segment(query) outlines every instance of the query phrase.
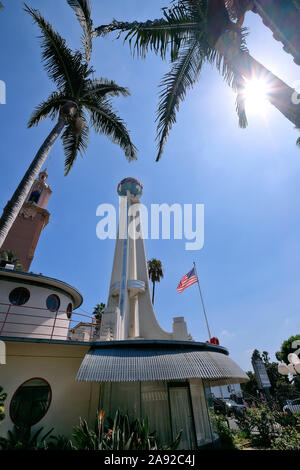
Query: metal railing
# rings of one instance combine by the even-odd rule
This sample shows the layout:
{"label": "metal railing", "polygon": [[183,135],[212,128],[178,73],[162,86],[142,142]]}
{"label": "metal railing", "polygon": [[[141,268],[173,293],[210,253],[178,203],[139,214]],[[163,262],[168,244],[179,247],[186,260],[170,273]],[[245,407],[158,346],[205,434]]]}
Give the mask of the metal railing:
{"label": "metal railing", "polygon": [[[88,341],[92,340],[97,332],[99,331],[100,325],[93,315],[73,311],[70,319],[68,316],[69,312],[65,310],[58,310],[53,312],[46,308],[23,305],[16,305],[0,302],[0,336],[11,336],[44,338],[48,339],[81,340]],[[77,334],[71,331],[77,326],[78,330]],[[83,323],[82,327],[83,334],[79,331],[81,322]],[[82,335],[84,339],[80,339]]]}

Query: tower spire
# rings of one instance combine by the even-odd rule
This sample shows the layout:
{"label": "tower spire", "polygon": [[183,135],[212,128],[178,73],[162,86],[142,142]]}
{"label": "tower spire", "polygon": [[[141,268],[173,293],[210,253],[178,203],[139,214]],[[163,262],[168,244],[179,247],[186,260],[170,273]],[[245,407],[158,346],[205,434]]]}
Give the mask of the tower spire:
{"label": "tower spire", "polygon": [[117,191],[119,196],[119,225],[116,243],[107,307],[103,313],[100,334],[100,340],[159,339],[167,340],[174,339],[189,340],[190,337],[187,332],[186,324],[182,316],[174,319],[173,332],[169,333],[163,330],[158,323],[151,300],[149,280],[142,227],[140,198],[143,190],[142,184],[134,178],[126,178],[119,183]]}

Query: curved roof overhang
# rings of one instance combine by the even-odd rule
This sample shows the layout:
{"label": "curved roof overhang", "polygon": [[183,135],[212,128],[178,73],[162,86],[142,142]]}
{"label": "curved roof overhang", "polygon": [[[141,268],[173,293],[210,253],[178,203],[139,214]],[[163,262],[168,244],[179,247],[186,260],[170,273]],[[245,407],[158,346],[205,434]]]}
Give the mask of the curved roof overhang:
{"label": "curved roof overhang", "polygon": [[74,309],[78,308],[83,302],[83,298],[79,291],[75,288],[68,284],[62,281],[52,278],[37,274],[19,271],[0,268],[0,281],[3,280],[14,282],[19,282],[25,284],[35,285],[41,287],[51,288],[69,295],[73,299]]}
{"label": "curved roof overhang", "polygon": [[173,341],[154,341],[133,340],[129,341],[117,341],[96,343],[86,355],[81,365],[76,378],[77,381],[98,382],[116,382],[176,380],[198,378],[212,382],[216,385],[245,382],[249,380],[246,374],[228,355],[228,351],[223,347],[205,343]]}

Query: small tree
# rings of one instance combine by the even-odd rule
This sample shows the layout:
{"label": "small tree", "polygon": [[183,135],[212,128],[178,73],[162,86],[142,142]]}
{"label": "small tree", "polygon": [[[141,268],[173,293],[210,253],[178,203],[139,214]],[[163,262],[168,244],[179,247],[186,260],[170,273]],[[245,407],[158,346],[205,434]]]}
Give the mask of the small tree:
{"label": "small tree", "polygon": [[106,306],[105,304],[101,302],[102,303],[97,304],[94,309],[93,314],[98,322],[101,322],[103,312]]}
{"label": "small tree", "polygon": [[[263,351],[262,354],[256,348],[252,355],[252,359],[261,359],[265,365],[271,386],[270,393],[274,400],[282,404],[284,403],[287,398],[293,399],[297,397],[297,390],[294,383],[290,382],[287,376],[281,375],[278,371],[278,362],[271,362],[269,354],[267,351]],[[255,375],[250,370],[247,374],[250,380],[246,383],[241,385],[243,392],[248,394],[256,398],[260,390],[259,390]],[[279,353],[275,353],[277,358]]]}
{"label": "small tree", "polygon": [[288,359],[288,355],[291,353],[295,353],[296,348],[295,345],[296,342],[299,341],[298,347],[300,347],[300,334],[296,334],[298,335],[292,336],[286,340],[282,343],[280,351],[276,352],[276,358],[280,361],[284,362],[287,364],[289,363]]}
{"label": "small tree", "polygon": [[160,282],[160,279],[164,277],[162,268],[162,264],[161,261],[154,258],[152,258],[152,259],[148,261],[148,273],[149,277],[153,284],[152,299],[152,304],[154,305],[155,285],[156,282]]}

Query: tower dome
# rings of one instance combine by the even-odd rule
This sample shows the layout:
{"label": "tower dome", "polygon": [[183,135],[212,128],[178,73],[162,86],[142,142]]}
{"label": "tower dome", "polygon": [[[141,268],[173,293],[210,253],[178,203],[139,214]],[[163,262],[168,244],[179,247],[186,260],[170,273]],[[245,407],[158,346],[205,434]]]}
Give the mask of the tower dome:
{"label": "tower dome", "polygon": [[143,189],[143,185],[136,179],[131,177],[127,177],[120,182],[117,189],[119,196],[127,196],[127,192],[129,191],[129,192],[132,196],[139,197],[141,196]]}

